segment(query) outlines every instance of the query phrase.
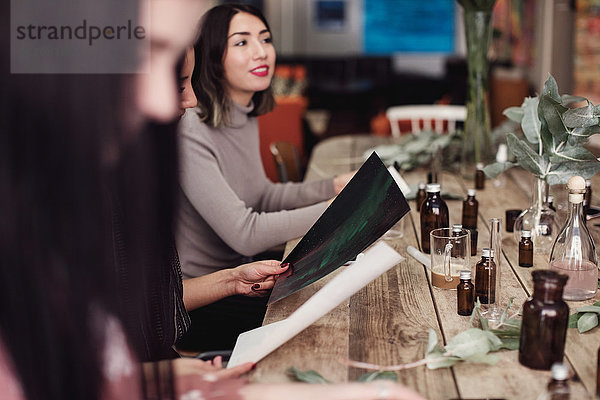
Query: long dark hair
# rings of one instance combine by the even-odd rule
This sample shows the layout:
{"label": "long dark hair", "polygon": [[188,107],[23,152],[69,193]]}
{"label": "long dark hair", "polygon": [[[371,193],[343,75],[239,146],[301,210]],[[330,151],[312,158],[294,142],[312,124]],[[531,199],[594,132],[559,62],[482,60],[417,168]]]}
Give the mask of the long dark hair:
{"label": "long dark hair", "polygon": [[[209,125],[215,127],[226,125],[229,121],[229,100],[224,86],[225,74],[223,63],[223,58],[226,48],[230,22],[234,15],[241,12],[253,15],[260,19],[270,32],[269,26],[265,18],[257,8],[246,4],[233,4],[229,3],[214,7],[203,16],[199,38],[195,46],[195,67],[192,79],[193,86],[198,102],[198,106],[202,120]],[[255,93],[252,99],[254,103],[254,110],[249,114],[255,116],[265,114],[273,109],[275,102],[271,86],[266,89]]]}
{"label": "long dark hair", "polygon": [[[0,252],[0,340],[9,357],[27,399],[98,399],[102,393],[105,332],[97,324],[98,316],[112,315],[118,318],[128,312],[122,309],[121,294],[128,296],[130,312],[143,309],[141,302],[147,294],[148,283],[156,279],[136,257],[149,247],[162,248],[165,232],[170,231],[174,172],[174,135],[146,134],[136,140],[122,132],[123,107],[131,101],[132,76],[115,74],[73,75],[9,74],[8,33],[0,39],[2,52],[0,68]],[[128,237],[129,275],[140,279],[141,285],[131,284],[127,293],[120,292],[122,285],[115,273],[112,220],[114,204],[107,189],[114,180],[118,196],[127,196],[124,206],[128,211],[137,205],[135,214],[123,220],[123,233]],[[126,176],[120,174],[124,169],[132,172]]]}

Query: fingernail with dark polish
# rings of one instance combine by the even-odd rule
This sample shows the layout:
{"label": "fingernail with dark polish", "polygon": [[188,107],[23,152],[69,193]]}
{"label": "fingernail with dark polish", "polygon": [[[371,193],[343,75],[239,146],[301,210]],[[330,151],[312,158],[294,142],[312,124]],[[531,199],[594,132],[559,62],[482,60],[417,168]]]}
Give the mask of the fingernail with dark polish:
{"label": "fingernail with dark polish", "polygon": [[258,364],[254,363],[253,364],[251,368],[251,370],[255,370],[257,365]]}
{"label": "fingernail with dark polish", "polygon": [[287,263],[283,263],[279,266],[282,268],[285,268],[289,266],[291,264]]}
{"label": "fingernail with dark polish", "polygon": [[255,284],[252,286],[252,290],[258,290],[260,289],[260,285],[259,284]]}

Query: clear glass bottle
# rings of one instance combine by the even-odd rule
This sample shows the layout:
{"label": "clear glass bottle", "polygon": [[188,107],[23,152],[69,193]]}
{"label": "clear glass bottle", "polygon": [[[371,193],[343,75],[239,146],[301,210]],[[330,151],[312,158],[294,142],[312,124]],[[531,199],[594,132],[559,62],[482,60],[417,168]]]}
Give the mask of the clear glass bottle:
{"label": "clear glass bottle", "polygon": [[468,189],[467,194],[467,198],[463,201],[462,208],[462,224],[464,228],[471,229],[477,229],[478,205],[479,204],[475,197],[476,193],[475,189]]}
{"label": "clear glass bottle", "polygon": [[562,298],[564,286],[569,277],[552,270],[537,270],[532,272],[534,287],[533,296],[523,304],[523,313],[519,347],[519,362],[529,368],[549,370],[554,362],[562,362],[564,351],[569,315],[569,308]]}
{"label": "clear glass bottle", "polygon": [[556,213],[548,205],[547,199],[548,195],[548,185],[544,180],[537,178],[534,185],[532,200],[530,207],[521,213],[515,220],[513,232],[514,232],[515,242],[519,243],[522,229],[531,231],[532,239],[534,243],[534,250],[536,254],[549,254],[556,237],[558,230],[556,223]]}
{"label": "clear glass bottle", "polygon": [[482,163],[477,163],[476,167],[475,178],[475,189],[480,190],[484,189],[485,185],[485,175],[483,170],[484,166]]}
{"label": "clear glass bottle", "polygon": [[584,300],[595,296],[597,291],[598,273],[596,252],[594,242],[584,222],[582,205],[585,188],[585,182],[582,177],[576,176],[570,179],[567,185],[569,202],[569,214],[565,225],[557,237],[551,252],[549,267],[568,276],[569,280],[564,289],[564,300]]}
{"label": "clear glass bottle", "polygon": [[474,306],[474,286],[471,280],[471,271],[466,270],[464,271],[460,271],[460,282],[457,286],[457,311],[458,315],[465,316],[471,316]]}
{"label": "clear glass bottle", "polygon": [[493,251],[489,248],[483,248],[481,260],[476,264],[475,273],[475,299],[479,298],[480,304],[490,304],[495,303],[496,271],[496,266],[493,260]]}
{"label": "clear glass bottle", "polygon": [[425,191],[426,186],[424,182],[420,182],[418,186],[418,190],[416,194],[416,208],[417,212],[420,212],[420,209],[423,202],[427,196],[426,189]]}
{"label": "clear glass bottle", "polygon": [[521,239],[519,243],[518,263],[520,267],[524,267],[528,268],[533,266],[533,243],[531,239],[531,231],[524,230],[521,234]]}
{"label": "clear glass bottle", "polygon": [[427,184],[427,197],[421,206],[420,215],[421,239],[421,243],[424,253],[430,254],[430,233],[433,229],[449,227],[449,215],[448,208],[445,202],[440,196],[440,184]]}

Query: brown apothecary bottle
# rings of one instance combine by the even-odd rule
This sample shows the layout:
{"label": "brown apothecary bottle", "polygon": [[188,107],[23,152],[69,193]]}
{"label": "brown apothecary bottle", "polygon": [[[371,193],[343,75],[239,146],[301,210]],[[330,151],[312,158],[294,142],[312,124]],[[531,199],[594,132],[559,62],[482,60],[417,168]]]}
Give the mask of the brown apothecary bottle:
{"label": "brown apothecary bottle", "polygon": [[462,208],[462,227],[469,229],[477,229],[478,206],[478,202],[475,197],[476,192],[475,189],[468,189],[467,198],[463,201]]}
{"label": "brown apothecary bottle", "polygon": [[457,311],[458,315],[465,316],[471,316],[474,306],[474,286],[471,281],[471,271],[466,271],[460,271],[460,282],[457,286]]}
{"label": "brown apothecary bottle", "polygon": [[554,362],[562,362],[564,351],[569,312],[569,307],[562,299],[564,287],[569,277],[551,270],[537,270],[532,273],[534,284],[534,295],[523,304],[523,313],[519,351],[519,361],[522,365],[535,369],[549,370]]}
{"label": "brown apothecary bottle", "polygon": [[493,250],[488,248],[483,248],[481,260],[476,264],[475,271],[475,297],[478,298],[481,304],[495,304],[496,273],[496,265],[492,259],[493,255]]}
{"label": "brown apothecary bottle", "polygon": [[521,239],[519,243],[518,259],[518,263],[520,267],[524,267],[528,268],[533,266],[533,242],[531,239],[531,231],[527,230],[523,230],[521,233]]}
{"label": "brown apothecary bottle", "polygon": [[479,190],[484,189],[485,185],[485,174],[483,170],[484,167],[482,163],[478,163],[476,166],[475,179],[475,189]]}
{"label": "brown apothecary bottle", "polygon": [[445,202],[441,197],[439,184],[427,184],[427,197],[421,206],[420,213],[421,243],[424,253],[430,254],[430,232],[435,229],[440,228],[449,228],[449,215],[448,208]]}
{"label": "brown apothecary bottle", "polygon": [[417,212],[420,212],[420,209],[422,204],[426,198],[427,194],[425,189],[426,187],[425,183],[421,182],[420,184],[419,182],[418,190],[416,194],[416,208]]}

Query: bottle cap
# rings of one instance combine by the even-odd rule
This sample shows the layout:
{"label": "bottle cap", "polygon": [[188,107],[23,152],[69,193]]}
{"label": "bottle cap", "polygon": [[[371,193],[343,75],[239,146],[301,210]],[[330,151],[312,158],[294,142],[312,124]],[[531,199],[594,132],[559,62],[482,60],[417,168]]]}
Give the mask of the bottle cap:
{"label": "bottle cap", "polygon": [[467,194],[469,196],[475,196],[476,194],[476,190],[474,189],[468,189]]}
{"label": "bottle cap", "polygon": [[452,231],[454,232],[458,232],[462,231],[462,224],[453,224],[452,227]]}
{"label": "bottle cap", "polygon": [[424,182],[420,182],[418,186],[419,189],[424,189],[426,188],[426,184]]}
{"label": "bottle cap", "polygon": [[489,248],[483,248],[482,251],[482,256],[485,257],[493,257],[494,253],[494,250]]}
{"label": "bottle cap", "polygon": [[524,238],[530,238],[531,236],[531,231],[527,230],[523,230],[521,233],[521,237]]}
{"label": "bottle cap", "polygon": [[432,184],[427,184],[426,191],[429,192],[433,193],[440,192],[440,184],[434,183],[430,183]]}
{"label": "bottle cap", "polygon": [[497,151],[496,158],[496,162],[503,163],[507,162],[508,160],[507,148],[506,144],[500,144]]}
{"label": "bottle cap", "polygon": [[591,187],[591,180],[587,179],[586,181],[585,179],[586,187]]}
{"label": "bottle cap", "polygon": [[569,375],[569,370],[568,366],[562,363],[557,362],[552,364],[551,370],[552,378],[555,380],[564,380],[568,379]]}
{"label": "bottle cap", "polygon": [[548,195],[547,198],[547,203],[551,204],[551,202],[552,204],[554,200],[554,196],[550,195]]}
{"label": "bottle cap", "polygon": [[459,277],[461,280],[467,280],[471,279],[471,271],[467,270],[461,270],[459,274],[460,274]]}
{"label": "bottle cap", "polygon": [[482,163],[477,163],[476,165],[476,169],[478,170],[482,170],[484,168],[484,164]]}

